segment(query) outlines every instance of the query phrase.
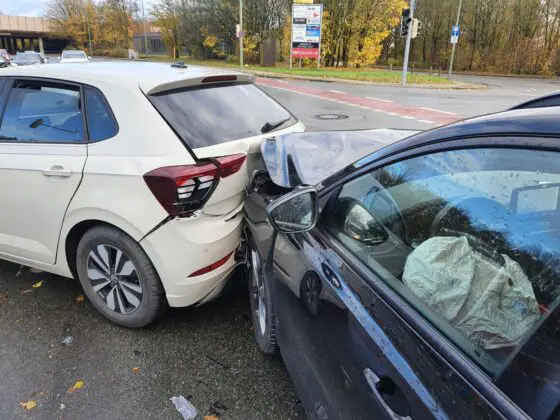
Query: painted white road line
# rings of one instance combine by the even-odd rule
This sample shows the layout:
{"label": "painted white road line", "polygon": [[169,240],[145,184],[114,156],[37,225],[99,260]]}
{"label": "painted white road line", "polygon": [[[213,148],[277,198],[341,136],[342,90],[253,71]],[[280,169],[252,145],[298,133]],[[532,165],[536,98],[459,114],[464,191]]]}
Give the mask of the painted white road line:
{"label": "painted white road line", "polygon": [[416,118],[414,117],[401,115],[401,117],[407,119],[411,120],[415,120]]}
{"label": "painted white road line", "polygon": [[340,94],[347,94],[347,92],[345,92],[334,90],[329,90],[329,92]]}
{"label": "painted white road line", "polygon": [[393,112],[387,112],[388,115],[395,116],[400,116],[400,114]]}
{"label": "painted white road line", "polygon": [[370,97],[369,96],[366,98],[370,99],[384,102],[391,103],[392,103],[395,101],[383,99],[382,98]]}
{"label": "painted white road line", "polygon": [[417,121],[428,124],[436,124],[438,123],[428,120],[422,120],[421,119],[417,120]]}
{"label": "painted white road line", "polygon": [[437,109],[426,107],[421,107],[420,109],[426,110],[434,112],[436,112],[444,114],[452,115],[456,115],[456,113],[446,111],[442,111]]}

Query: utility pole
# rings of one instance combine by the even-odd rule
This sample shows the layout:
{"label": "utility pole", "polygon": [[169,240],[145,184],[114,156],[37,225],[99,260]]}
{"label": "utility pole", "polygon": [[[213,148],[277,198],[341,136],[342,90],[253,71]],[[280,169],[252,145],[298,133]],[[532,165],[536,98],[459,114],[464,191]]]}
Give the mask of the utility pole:
{"label": "utility pole", "polygon": [[146,28],[146,21],[144,5],[144,0],[141,0],[142,13],[143,23],[144,41],[145,55],[148,56],[148,46]]}
{"label": "utility pole", "polygon": [[[410,47],[412,32],[409,27],[407,32],[405,48],[403,64],[401,83],[404,87],[405,84],[406,86],[407,72],[409,57]],[[414,11],[416,3],[416,0],[410,0],[410,13],[409,18],[412,23],[414,16]]]}
{"label": "utility pole", "polygon": [[239,38],[240,58],[240,68],[242,72],[243,70],[243,0],[239,0],[239,19],[240,29]]}
{"label": "utility pole", "polygon": [[[452,50],[448,74],[448,79],[450,79],[452,74],[452,70],[454,59],[456,44],[457,43],[453,43],[452,46]],[[462,3],[462,0],[459,0],[459,4],[457,12],[456,25],[457,26],[459,26],[460,15]]]}

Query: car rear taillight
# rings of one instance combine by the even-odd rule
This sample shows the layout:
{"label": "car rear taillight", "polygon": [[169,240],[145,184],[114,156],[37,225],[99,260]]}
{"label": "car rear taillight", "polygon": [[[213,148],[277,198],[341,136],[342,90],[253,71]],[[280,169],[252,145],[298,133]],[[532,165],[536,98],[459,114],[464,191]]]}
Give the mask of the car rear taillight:
{"label": "car rear taillight", "polygon": [[201,208],[208,199],[221,178],[225,178],[237,172],[243,165],[246,155],[242,154],[234,155],[216,158],[214,162],[210,162],[193,165],[172,166],[155,169],[145,174],[144,179],[151,191],[170,216],[183,216]]}

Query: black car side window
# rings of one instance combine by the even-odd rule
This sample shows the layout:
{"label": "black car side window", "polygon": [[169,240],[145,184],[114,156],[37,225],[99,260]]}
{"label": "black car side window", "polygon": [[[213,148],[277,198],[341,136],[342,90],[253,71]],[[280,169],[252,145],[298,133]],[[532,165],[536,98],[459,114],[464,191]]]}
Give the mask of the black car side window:
{"label": "black car side window", "polygon": [[558,153],[532,150],[498,149],[473,149],[442,152],[401,161],[366,174],[345,184],[334,202],[323,217],[322,223],[340,242],[413,305],[430,322],[492,375],[497,373],[509,355],[535,327],[560,294],[560,170]]}
{"label": "black car side window", "polygon": [[112,137],[116,135],[118,131],[118,126],[111,110],[102,93],[90,87],[84,89],[85,93],[87,122],[88,124],[89,140],[94,142],[104,140]]}
{"label": "black car side window", "polygon": [[10,91],[0,125],[0,141],[40,142],[71,143],[84,141],[83,118],[82,120],[80,91],[79,87],[56,82],[29,80],[22,79],[15,82]]}

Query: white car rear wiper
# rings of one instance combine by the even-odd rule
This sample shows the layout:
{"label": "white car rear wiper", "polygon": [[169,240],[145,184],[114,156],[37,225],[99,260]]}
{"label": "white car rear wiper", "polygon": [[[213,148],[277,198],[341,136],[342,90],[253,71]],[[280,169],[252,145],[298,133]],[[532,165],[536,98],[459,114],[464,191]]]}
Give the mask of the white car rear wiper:
{"label": "white car rear wiper", "polygon": [[261,129],[261,133],[264,134],[269,132],[279,127],[292,118],[290,117],[286,118],[276,122],[268,122],[263,125]]}

